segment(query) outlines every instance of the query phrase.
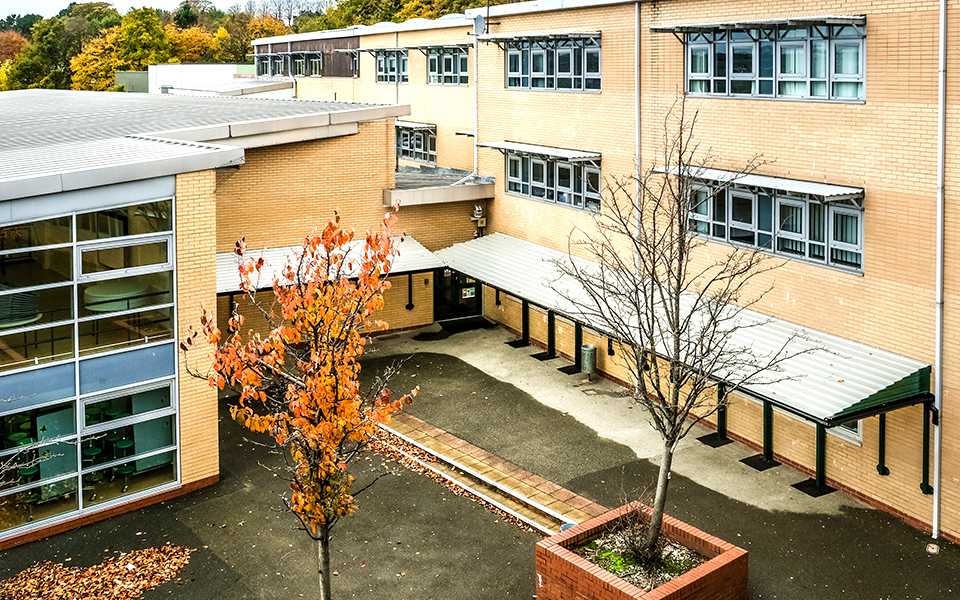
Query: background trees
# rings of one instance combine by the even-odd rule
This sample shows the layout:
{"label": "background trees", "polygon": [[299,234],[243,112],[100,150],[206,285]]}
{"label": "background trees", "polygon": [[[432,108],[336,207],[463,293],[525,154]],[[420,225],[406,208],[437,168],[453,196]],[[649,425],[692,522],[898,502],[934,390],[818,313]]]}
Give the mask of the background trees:
{"label": "background trees", "polygon": [[[379,430],[377,426],[409,401],[417,390],[396,398],[387,386],[389,374],[380,377],[370,390],[360,388],[360,360],[370,339],[364,335],[386,328],[386,324],[375,317],[383,305],[383,292],[391,286],[387,279],[395,254],[389,230],[396,217],[392,214],[385,219],[383,231],[367,235],[365,240],[355,240],[353,232],[341,228],[337,217],[320,232],[307,235],[301,251],[274,277],[272,293],[257,294],[257,286],[265,262],[246,257],[244,240],[237,241],[240,288],[245,297],[234,307],[226,332],[219,330],[215,313],[204,310],[199,330],[190,331],[180,346],[189,358],[192,349],[207,352],[200,342],[205,339],[213,348],[212,369],[208,372],[190,367],[192,374],[236,395],[229,408],[233,418],[252,432],[268,434],[284,453],[287,465],[277,472],[289,480],[289,492],[282,501],[296,517],[300,527],[315,542],[320,598],[331,599],[330,545],[336,522],[357,510],[355,496],[367,488],[355,491],[349,467]],[[244,331],[239,305],[246,305],[267,320],[268,332]]]}
{"label": "background trees", "polygon": [[28,41],[23,35],[15,31],[0,31],[0,63],[13,59],[27,45]]}

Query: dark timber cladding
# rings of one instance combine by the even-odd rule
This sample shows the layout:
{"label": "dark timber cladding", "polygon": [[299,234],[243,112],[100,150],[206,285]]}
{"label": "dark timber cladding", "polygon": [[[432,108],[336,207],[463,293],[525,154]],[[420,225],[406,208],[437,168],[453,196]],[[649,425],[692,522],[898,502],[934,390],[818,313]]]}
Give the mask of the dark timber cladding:
{"label": "dark timber cladding", "polygon": [[306,57],[320,55],[322,56],[321,68],[319,75],[326,77],[354,77],[353,59],[350,53],[336,52],[339,50],[359,48],[359,36],[323,39],[316,39],[255,45],[255,53],[259,56],[270,55],[291,56],[295,57],[301,55]]}

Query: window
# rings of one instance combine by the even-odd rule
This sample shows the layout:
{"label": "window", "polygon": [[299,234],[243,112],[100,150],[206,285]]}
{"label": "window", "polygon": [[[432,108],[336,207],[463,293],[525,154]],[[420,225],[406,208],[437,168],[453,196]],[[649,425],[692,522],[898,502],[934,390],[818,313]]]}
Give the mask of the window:
{"label": "window", "polygon": [[375,52],[375,57],[377,68],[377,81],[381,83],[404,83],[408,81],[407,62],[407,50],[403,49],[401,50],[379,50]]}
{"label": "window", "polygon": [[258,56],[256,59],[256,75],[260,77],[270,76],[270,56]]}
{"label": "window", "polygon": [[436,165],[437,159],[436,136],[435,132],[429,130],[413,129],[397,126],[397,160],[406,159],[430,165]]}
{"label": "window", "polygon": [[699,94],[790,98],[815,98],[841,101],[864,100],[864,64],[865,28],[861,26],[830,26],[825,24],[806,27],[782,27],[687,34],[686,87],[688,94]]}
{"label": "window", "polygon": [[288,73],[286,67],[286,59],[282,56],[275,56],[273,63],[273,69],[271,75],[277,76],[278,75],[287,75]]}
{"label": "window", "polygon": [[688,226],[692,233],[715,239],[767,250],[782,255],[854,270],[862,270],[862,209],[852,204],[824,203],[804,197],[768,191],[750,189],[735,185],[727,189],[702,183],[690,184]]}
{"label": "window", "polygon": [[506,87],[516,89],[558,90],[567,91],[601,90],[600,39],[568,38],[545,41],[523,41],[511,42],[507,45],[506,56]]}
{"label": "window", "polygon": [[313,76],[320,76],[322,73],[322,55],[313,55],[309,60],[310,65],[309,70],[307,74]]}
{"label": "window", "polygon": [[294,76],[302,76],[306,75],[306,59],[302,57],[294,58]]}
{"label": "window", "polygon": [[600,178],[600,166],[594,162],[584,163],[573,163],[547,157],[536,157],[508,152],[506,155],[507,191],[514,194],[541,199],[577,208],[598,211],[601,205]]}
{"label": "window", "polygon": [[173,200],[161,200],[0,227],[0,397],[10,401],[0,403],[0,461],[25,453],[29,464],[3,476],[0,485],[0,536],[62,516],[80,514],[89,507],[177,482],[177,450],[176,355],[173,341],[175,316],[172,218]]}
{"label": "window", "polygon": [[428,68],[427,83],[433,85],[468,85],[468,50],[464,48],[428,48],[427,53],[427,64]]}

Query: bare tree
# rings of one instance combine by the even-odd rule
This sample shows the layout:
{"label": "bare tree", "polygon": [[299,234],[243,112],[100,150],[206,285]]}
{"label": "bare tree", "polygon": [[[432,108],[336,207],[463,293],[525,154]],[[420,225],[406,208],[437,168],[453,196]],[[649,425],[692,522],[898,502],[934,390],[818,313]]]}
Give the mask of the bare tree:
{"label": "bare tree", "polygon": [[653,507],[642,545],[646,560],[656,560],[665,503],[675,449],[694,426],[726,404],[731,393],[742,387],[781,380],[781,364],[801,352],[792,352],[791,338],[767,348],[753,348],[745,334],[769,321],[750,309],[771,290],[757,279],[783,264],[762,251],[731,246],[719,259],[714,252],[698,251],[705,242],[697,233],[699,209],[707,202],[723,203],[732,184],[764,163],[754,156],[734,176],[709,188],[692,182],[714,158],[696,142],[694,133],[699,114],[688,115],[684,99],[676,101],[663,123],[663,166],[614,182],[609,182],[603,210],[595,215],[592,229],[576,229],[569,239],[569,258],[559,261],[561,276],[553,286],[573,315],[621,342],[621,360],[633,380],[632,400],[643,407],[663,443]]}

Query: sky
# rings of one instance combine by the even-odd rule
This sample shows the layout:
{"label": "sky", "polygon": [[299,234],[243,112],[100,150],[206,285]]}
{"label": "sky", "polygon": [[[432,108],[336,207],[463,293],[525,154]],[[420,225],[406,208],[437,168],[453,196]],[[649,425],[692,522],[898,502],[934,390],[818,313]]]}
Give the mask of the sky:
{"label": "sky", "polygon": [[[53,16],[68,5],[71,0],[0,0],[0,18],[10,14],[39,14],[45,17]],[[151,7],[171,10],[179,4],[181,0],[114,0],[110,2],[123,14],[132,7],[150,6]],[[225,10],[234,4],[243,3],[238,0],[214,0],[214,4],[218,7]]]}

